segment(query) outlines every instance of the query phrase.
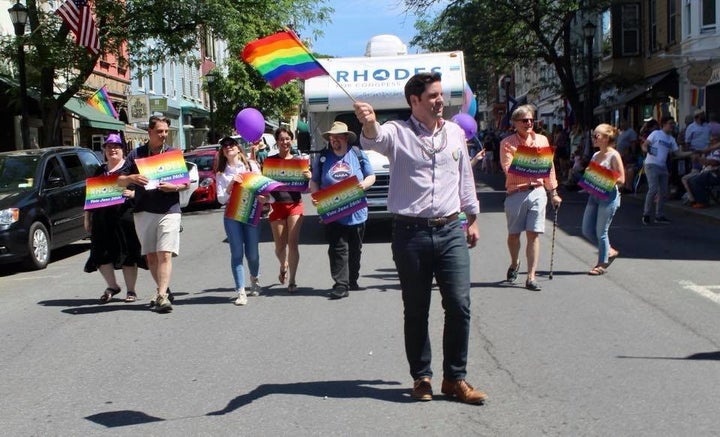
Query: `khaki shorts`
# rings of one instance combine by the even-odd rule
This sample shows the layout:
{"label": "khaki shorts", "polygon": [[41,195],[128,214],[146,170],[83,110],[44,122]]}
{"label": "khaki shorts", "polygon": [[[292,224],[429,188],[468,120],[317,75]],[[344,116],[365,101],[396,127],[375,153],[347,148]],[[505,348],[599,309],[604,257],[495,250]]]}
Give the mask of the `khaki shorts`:
{"label": "khaki shorts", "polygon": [[175,256],[179,254],[181,215],[180,213],[159,214],[144,212],[138,212],[133,215],[137,235],[141,245],[141,251],[142,255],[163,251],[170,252]]}
{"label": "khaki shorts", "polygon": [[519,191],[509,195],[505,200],[504,206],[509,234],[519,234],[525,231],[529,231],[537,233],[544,233],[545,229],[545,220],[547,200],[547,194],[545,190],[540,187],[536,189],[528,191]]}

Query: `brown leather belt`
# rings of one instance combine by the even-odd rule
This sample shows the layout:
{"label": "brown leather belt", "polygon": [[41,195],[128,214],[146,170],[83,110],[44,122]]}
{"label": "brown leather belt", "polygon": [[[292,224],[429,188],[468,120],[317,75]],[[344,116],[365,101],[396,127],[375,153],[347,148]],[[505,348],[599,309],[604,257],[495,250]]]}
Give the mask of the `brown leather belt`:
{"label": "brown leather belt", "polygon": [[394,215],[394,219],[401,222],[408,223],[430,227],[436,227],[443,226],[454,221],[458,221],[458,213],[455,213],[448,216],[435,218],[428,218],[407,216],[396,214]]}
{"label": "brown leather belt", "polygon": [[509,196],[516,193],[526,191],[531,191],[535,189],[543,187],[543,185],[525,185],[513,191],[509,191],[507,192],[507,196]]}

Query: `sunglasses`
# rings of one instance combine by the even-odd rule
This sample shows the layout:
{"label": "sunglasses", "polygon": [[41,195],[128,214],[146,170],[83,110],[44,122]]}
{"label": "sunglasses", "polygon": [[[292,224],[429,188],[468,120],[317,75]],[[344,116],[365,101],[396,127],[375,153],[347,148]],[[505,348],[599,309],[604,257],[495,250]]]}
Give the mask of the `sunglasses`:
{"label": "sunglasses", "polygon": [[522,119],[516,119],[515,121],[521,122],[524,123],[533,123],[534,121],[534,119],[532,118],[524,118]]}
{"label": "sunglasses", "polygon": [[233,142],[226,142],[228,143],[223,143],[221,146],[224,148],[229,148],[237,146],[237,144]]}

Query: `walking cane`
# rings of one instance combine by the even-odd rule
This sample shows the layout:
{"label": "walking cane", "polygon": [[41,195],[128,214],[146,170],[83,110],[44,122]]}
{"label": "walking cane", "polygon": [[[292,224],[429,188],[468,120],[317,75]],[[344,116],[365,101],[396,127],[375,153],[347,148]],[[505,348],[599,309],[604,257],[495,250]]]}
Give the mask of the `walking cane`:
{"label": "walking cane", "polygon": [[554,214],[553,227],[551,245],[551,253],[550,264],[549,279],[552,280],[553,278],[554,249],[557,224],[559,206],[554,208]]}

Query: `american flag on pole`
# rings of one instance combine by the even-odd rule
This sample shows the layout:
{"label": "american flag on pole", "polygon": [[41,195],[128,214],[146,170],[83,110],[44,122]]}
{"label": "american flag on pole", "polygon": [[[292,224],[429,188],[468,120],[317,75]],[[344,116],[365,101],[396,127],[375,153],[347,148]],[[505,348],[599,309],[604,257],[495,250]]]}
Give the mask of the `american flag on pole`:
{"label": "american flag on pole", "polygon": [[60,16],[76,37],[76,44],[86,47],[89,52],[94,55],[98,54],[100,50],[98,34],[98,30],[87,0],[67,0],[54,12]]}

